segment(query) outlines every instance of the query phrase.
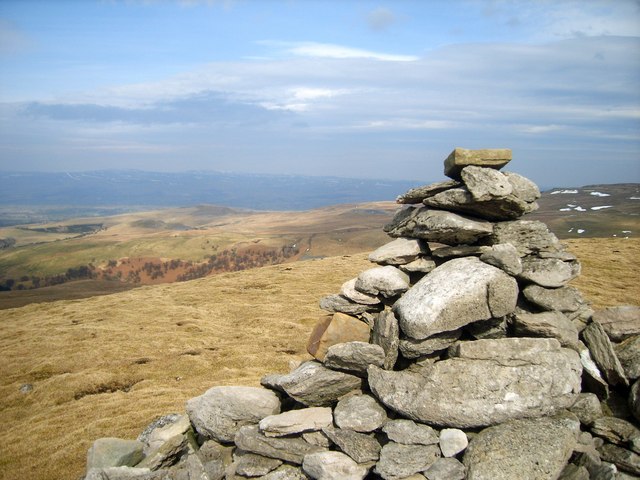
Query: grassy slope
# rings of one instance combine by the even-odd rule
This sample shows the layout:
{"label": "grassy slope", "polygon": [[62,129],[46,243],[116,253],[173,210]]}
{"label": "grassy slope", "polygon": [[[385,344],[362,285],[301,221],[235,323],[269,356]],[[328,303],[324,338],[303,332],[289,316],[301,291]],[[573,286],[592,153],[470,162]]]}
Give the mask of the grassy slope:
{"label": "grassy slope", "polygon": [[[370,266],[365,254],[288,264],[216,276],[189,282],[141,288],[121,293],[88,299],[38,304],[3,311],[0,333],[0,399],[0,423],[4,426],[0,444],[0,479],[76,479],[83,471],[86,452],[92,441],[103,436],[135,438],[142,428],[162,414],[184,411],[184,401],[215,385],[230,384],[257,385],[262,374],[287,371],[289,361],[305,358],[305,340],[321,312],[317,306],[320,297],[338,291],[341,284]],[[574,283],[596,307],[637,303],[640,279],[636,267],[640,251],[639,239],[583,239],[567,242],[583,263],[583,276]],[[19,393],[19,387],[28,382],[35,387],[30,394]]]}

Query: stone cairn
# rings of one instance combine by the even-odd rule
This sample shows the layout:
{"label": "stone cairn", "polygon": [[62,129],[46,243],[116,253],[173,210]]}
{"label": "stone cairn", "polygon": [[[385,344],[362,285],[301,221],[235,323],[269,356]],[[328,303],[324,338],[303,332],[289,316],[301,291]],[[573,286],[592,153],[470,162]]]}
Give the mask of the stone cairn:
{"label": "stone cairn", "polygon": [[363,479],[462,480],[621,479],[640,478],[640,317],[638,307],[618,307],[593,313],[575,288],[566,284],[580,273],[579,262],[541,222],[519,219],[537,208],[538,186],[518,174],[498,171],[511,160],[511,150],[455,150],[445,161],[445,173],[451,180],[413,189],[397,199],[406,205],[384,229],[394,240],[370,254],[369,259],[377,265],[344,284],[340,292],[320,300],[320,307],[331,314],[317,323],[307,347],[314,360],[303,362],[287,374],[266,375],[260,387],[218,386],[186,402],[186,414],[162,417],[147,428],[137,440],[98,439],[89,450],[86,480],[144,479],[209,480],[257,478],[267,480],[340,480]]}

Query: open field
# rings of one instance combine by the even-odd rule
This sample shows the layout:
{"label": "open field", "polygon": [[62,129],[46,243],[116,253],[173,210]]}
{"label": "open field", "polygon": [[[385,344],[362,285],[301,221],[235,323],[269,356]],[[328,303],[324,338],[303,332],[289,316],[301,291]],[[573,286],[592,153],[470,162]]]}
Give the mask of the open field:
{"label": "open field", "polygon": [[[317,301],[324,295],[338,291],[341,284],[371,266],[364,253],[273,266],[209,277],[188,282],[143,287],[120,293],[92,298],[31,305],[2,311],[0,330],[0,379],[0,421],[4,429],[0,446],[0,479],[77,479],[83,472],[86,452],[92,441],[105,435],[132,439],[155,418],[169,412],[184,412],[184,401],[215,385],[232,384],[257,385],[262,374],[287,371],[289,361],[305,359],[305,342],[320,313]],[[640,293],[637,260],[640,256],[640,239],[579,239],[566,242],[583,262],[583,275],[574,283],[596,307],[637,303]],[[19,392],[24,384],[33,384],[31,393]]]}

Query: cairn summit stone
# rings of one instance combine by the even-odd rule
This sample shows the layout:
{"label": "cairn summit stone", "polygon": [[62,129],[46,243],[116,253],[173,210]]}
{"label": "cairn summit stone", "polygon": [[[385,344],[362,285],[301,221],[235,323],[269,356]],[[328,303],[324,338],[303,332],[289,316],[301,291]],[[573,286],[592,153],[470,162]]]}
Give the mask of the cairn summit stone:
{"label": "cairn summit stone", "polygon": [[414,285],[393,307],[398,318],[401,331],[409,337],[416,339],[424,339],[441,332],[451,331],[473,322],[507,315],[515,309],[518,293],[518,287],[515,279],[496,267],[486,264],[473,256],[451,260],[438,267]]}
{"label": "cairn summit stone", "polygon": [[461,173],[463,168],[470,165],[493,168],[499,170],[512,160],[512,151],[509,149],[488,149],[472,150],[460,148],[455,148],[451,154],[445,159],[444,166],[444,174],[448,177],[457,180],[461,180]]}

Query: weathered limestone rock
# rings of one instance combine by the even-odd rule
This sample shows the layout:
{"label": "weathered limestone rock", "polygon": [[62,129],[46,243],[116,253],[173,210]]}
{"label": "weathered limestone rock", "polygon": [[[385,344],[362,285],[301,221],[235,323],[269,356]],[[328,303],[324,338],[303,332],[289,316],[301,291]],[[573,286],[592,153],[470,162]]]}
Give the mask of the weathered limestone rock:
{"label": "weathered limestone rock", "polygon": [[382,302],[378,296],[362,293],[355,289],[357,278],[353,278],[343,284],[341,288],[340,295],[344,297],[353,302],[365,305],[376,305]]}
{"label": "weathered limestone rock", "polygon": [[387,416],[386,412],[376,399],[368,395],[356,395],[345,398],[339,401],[334,410],[334,419],[335,423],[339,428],[352,430],[357,432],[364,433],[371,432],[380,428],[387,420]]}
{"label": "weathered limestone rock", "polygon": [[598,396],[599,398],[606,399],[609,395],[609,387],[598,367],[593,360],[589,350],[583,343],[583,347],[579,351],[581,362],[583,369],[583,382],[587,389]]}
{"label": "weathered limestone rock", "polygon": [[609,442],[633,451],[640,454],[640,430],[630,422],[620,418],[609,416],[602,416],[594,421],[591,430],[593,434],[605,439]]}
{"label": "weathered limestone rock", "polygon": [[126,440],[115,438],[101,438],[96,440],[88,450],[87,459],[87,470],[94,468],[98,468],[128,466],[132,467],[139,463],[143,458],[143,450],[144,446],[141,442],[134,440]]}
{"label": "weathered limestone rock", "polygon": [[367,475],[368,471],[366,467],[359,465],[352,459],[348,456],[340,452],[331,451],[307,454],[304,458],[303,467],[304,472],[312,478],[318,480],[362,480]]}
{"label": "weathered limestone rock", "polygon": [[599,418],[603,416],[602,408],[598,397],[592,393],[580,393],[576,401],[569,410],[576,415],[582,424],[590,426]]}
{"label": "weathered limestone rock", "polygon": [[460,148],[455,148],[451,154],[445,159],[444,166],[444,175],[457,181],[460,177],[463,168],[469,165],[492,168],[499,170],[512,160],[512,153],[510,149],[488,149],[472,150]]}
{"label": "weathered limestone rock", "polygon": [[534,182],[519,174],[512,172],[502,172],[508,179],[512,187],[513,194],[520,199],[528,203],[534,202],[540,198],[541,194],[539,188]]}
{"label": "weathered limestone rock", "polygon": [[381,346],[384,350],[385,356],[383,363],[383,368],[389,370],[393,368],[397,360],[398,355],[399,335],[399,326],[396,318],[391,310],[385,310],[376,316],[371,336],[371,343]]}
{"label": "weathered limestone rock", "polygon": [[367,304],[357,303],[344,296],[337,294],[331,294],[321,299],[319,305],[322,310],[332,313],[343,313],[349,315],[359,315],[368,312],[380,311],[383,308],[374,304]]}
{"label": "weathered limestone rock", "polygon": [[640,380],[636,380],[634,384],[633,384],[631,388],[628,402],[630,411],[636,420],[640,421]]}
{"label": "weathered limestone rock", "polygon": [[330,426],[323,429],[324,434],[343,452],[360,464],[378,460],[380,455],[381,445],[373,436],[351,430],[335,428]]}
{"label": "weathered limestone rock", "polygon": [[348,342],[339,344],[333,345],[328,349],[324,362],[325,366],[333,369],[344,370],[358,374],[365,374],[369,364],[381,367],[384,365],[385,355],[384,349],[380,346],[366,342]]}
{"label": "weathered limestone rock", "polygon": [[439,444],[443,457],[453,457],[467,448],[468,444],[468,439],[466,435],[462,430],[445,428],[446,429],[441,430],[439,438]]}
{"label": "weathered limestone rock", "polygon": [[375,472],[381,476],[384,480],[394,480],[399,478],[403,478],[428,469],[440,456],[439,448],[435,445],[406,445],[393,442],[390,442],[383,446],[380,454],[380,458],[375,468]]}
{"label": "weathered limestone rock", "polygon": [[384,226],[384,231],[393,237],[401,237],[418,238],[434,242],[439,242],[447,244],[472,244],[485,237],[491,235],[494,226],[489,222],[442,210],[438,210],[422,207],[420,208],[411,208],[398,212],[390,224]]}
{"label": "weathered limestone rock", "polygon": [[220,480],[224,478],[226,468],[231,465],[233,458],[233,452],[235,447],[222,445],[212,440],[208,440],[203,443],[195,455],[190,455],[187,459],[187,466],[190,471],[190,478],[198,478],[204,473],[212,480]]}
{"label": "weathered limestone rock", "polygon": [[487,251],[480,255],[480,260],[488,264],[499,268],[511,276],[518,276],[522,271],[522,263],[518,252],[514,246],[508,243],[494,245]]}
{"label": "weathered limestone rock", "polygon": [[157,449],[174,436],[187,434],[191,428],[191,423],[186,415],[171,414],[159,418],[151,424],[138,436],[137,440],[145,444],[144,452],[146,456],[152,451]]}
{"label": "weathered limestone rock", "polygon": [[579,275],[581,270],[579,261],[574,260],[570,261],[565,261],[555,258],[541,258],[530,256],[522,259],[522,271],[518,278],[527,281],[535,283],[543,287],[555,288],[564,286],[571,280],[575,278]]}
{"label": "weathered limestone rock", "polygon": [[307,406],[329,406],[348,393],[361,390],[364,381],[356,376],[326,368],[318,362],[311,361],[304,363],[292,372],[279,378],[278,384],[290,397]]}
{"label": "weathered limestone rock", "polygon": [[635,475],[640,475],[640,455],[637,454],[631,451],[609,443],[605,443],[602,447],[598,448],[598,452],[600,453],[602,460],[615,464],[618,469]]}
{"label": "weathered limestone rock", "polygon": [[309,443],[317,446],[324,447],[328,449],[331,445],[331,441],[329,439],[323,431],[318,431],[314,432],[306,432],[302,434],[302,438]]}
{"label": "weathered limestone rock", "polygon": [[415,423],[414,421],[405,419],[395,419],[387,422],[382,429],[387,435],[389,439],[397,443],[404,444],[427,445],[437,444],[439,440],[438,432],[431,427],[427,425]]}
{"label": "weathered limestone rock", "polygon": [[462,245],[460,246],[443,246],[432,250],[432,257],[439,259],[446,259],[470,256],[479,256],[486,252],[490,251],[492,247],[486,246],[472,246]]}
{"label": "weathered limestone rock", "polygon": [[424,199],[446,190],[462,186],[461,182],[454,180],[448,180],[446,181],[439,182],[411,189],[404,194],[397,197],[396,202],[400,204],[420,204]]}
{"label": "weathered limestone rock", "polygon": [[580,389],[582,368],[578,354],[572,350],[562,348],[556,339],[518,338],[507,338],[498,340],[481,340],[463,343],[449,350],[453,358],[407,371],[385,371],[373,366],[369,367],[368,374],[369,384],[373,392],[386,406],[408,418],[431,424],[460,428],[484,426],[503,422],[513,418],[532,417],[551,414],[556,410],[569,407],[573,404]]}
{"label": "weathered limestone rock", "polygon": [[558,311],[551,311],[534,314],[521,312],[514,314],[512,322],[515,333],[520,335],[552,338],[556,338],[564,347],[572,348],[579,352],[579,336],[577,328],[574,325],[565,315]]}
{"label": "weathered limestone rock", "polygon": [[333,417],[331,408],[325,407],[311,407],[309,408],[288,411],[277,415],[271,415],[264,418],[259,422],[260,431],[267,436],[282,436],[299,433],[320,430],[333,422]]}
{"label": "weathered limestone rock", "polygon": [[370,330],[368,325],[354,317],[341,313],[337,313],[331,316],[325,316],[317,323],[312,332],[308,341],[307,348],[307,352],[322,362],[329,347],[336,344],[354,341],[361,341],[366,342],[369,340]]}
{"label": "weathered limestone rock", "polygon": [[266,457],[252,453],[239,451],[234,454],[235,472],[236,474],[246,477],[256,477],[266,475],[283,464],[281,460]]}
{"label": "weathered limestone rock", "polygon": [[409,276],[394,266],[387,265],[366,270],[358,276],[355,285],[355,290],[372,295],[381,295],[388,298],[396,296],[406,291],[409,287]]}
{"label": "weathered limestone rock", "polygon": [[404,358],[413,359],[434,353],[434,352],[446,349],[452,345],[460,338],[462,332],[461,329],[439,333],[422,340],[416,340],[408,337],[400,339],[399,347],[400,352]]}
{"label": "weathered limestone rock", "polygon": [[202,395],[188,400],[186,404],[187,413],[196,430],[205,437],[222,442],[231,442],[239,428],[245,425],[257,424],[263,418],[280,412],[280,401],[273,391],[263,388],[236,386],[219,386],[210,389]]}
{"label": "weathered limestone rock", "polygon": [[463,462],[467,470],[466,480],[511,480],[516,478],[520,480],[554,480],[560,475],[573,451],[579,429],[579,421],[571,415],[558,415],[560,416],[514,420],[485,429],[473,438],[465,452]]}
{"label": "weathered limestone rock", "polygon": [[499,222],[494,225],[493,232],[488,241],[490,245],[503,244],[508,243],[513,245],[517,250],[521,257],[542,252],[562,252],[562,246],[556,236],[548,230],[547,226],[543,222],[526,220],[514,220],[516,221]]}
{"label": "weathered limestone rock", "polygon": [[420,255],[427,254],[428,250],[424,242],[416,239],[404,238],[398,238],[380,247],[373,252],[369,254],[368,259],[372,262],[385,265],[400,265],[409,263],[417,259]]}
{"label": "weathered limestone rock", "polygon": [[594,360],[605,378],[610,385],[616,385],[620,384],[628,386],[629,382],[625,375],[624,371],[615,353],[613,346],[603,328],[598,322],[594,321],[582,331],[583,339],[589,349]]}
{"label": "weathered limestone rock", "polygon": [[527,286],[523,289],[523,293],[526,299],[535,305],[548,311],[575,312],[581,308],[585,303],[580,293],[575,287],[569,286],[565,286],[558,288],[545,288],[536,284],[532,284]]}
{"label": "weathered limestone rock", "polygon": [[630,337],[614,347],[615,352],[624,370],[626,377],[630,380],[634,380],[640,377],[640,335],[635,335],[637,336]]}
{"label": "weathered limestone rock", "polygon": [[422,257],[414,261],[403,265],[399,265],[399,268],[406,273],[428,273],[436,267],[436,262],[429,258]]}
{"label": "weathered limestone rock", "polygon": [[123,466],[118,467],[90,468],[83,480],[163,480],[164,476],[164,472],[153,472],[146,468],[138,468]]}
{"label": "weathered limestone rock", "polygon": [[[395,313],[399,321],[400,329],[409,337],[416,339],[424,339],[441,332],[455,330],[469,323],[494,317],[501,317],[510,313],[515,309],[518,293],[516,280],[499,269],[484,263],[472,256],[449,261],[440,266],[416,283],[393,307]],[[460,290],[459,285],[465,285],[464,291]]]}
{"label": "weathered limestone rock", "polygon": [[295,467],[291,465],[285,464],[273,471],[262,477],[261,476],[261,480],[308,480],[307,476],[300,467]]}
{"label": "weathered limestone rock", "polygon": [[596,311],[593,316],[593,320],[601,324],[603,328],[612,341],[616,342],[620,342],[631,336],[640,335],[640,306],[619,306],[617,307],[611,307]]}
{"label": "weathered limestone rock", "polygon": [[315,446],[308,443],[301,438],[297,437],[267,437],[260,432],[257,425],[249,425],[239,429],[235,436],[234,441],[237,447],[245,451],[268,457],[273,458],[300,465],[305,455],[309,453],[324,451],[322,447]]}
{"label": "weathered limestone rock", "polygon": [[188,440],[186,436],[182,434],[178,434],[165,441],[162,445],[155,449],[150,451],[146,457],[135,466],[139,468],[148,468],[152,470],[156,470],[174,465],[188,450]]}
{"label": "weathered limestone rock", "polygon": [[454,458],[438,458],[427,470],[423,472],[426,479],[429,480],[464,480],[465,476],[465,467],[461,462]]}
{"label": "weathered limestone rock", "polygon": [[478,340],[483,339],[498,339],[507,337],[508,321],[507,323],[508,316],[480,321],[469,324],[464,327],[464,331],[468,332],[473,338]]}
{"label": "weathered limestone rock", "polygon": [[494,169],[470,165],[463,168],[461,172],[462,179],[469,192],[472,196],[474,201],[479,202],[506,197],[512,193],[513,188],[506,175]]}

